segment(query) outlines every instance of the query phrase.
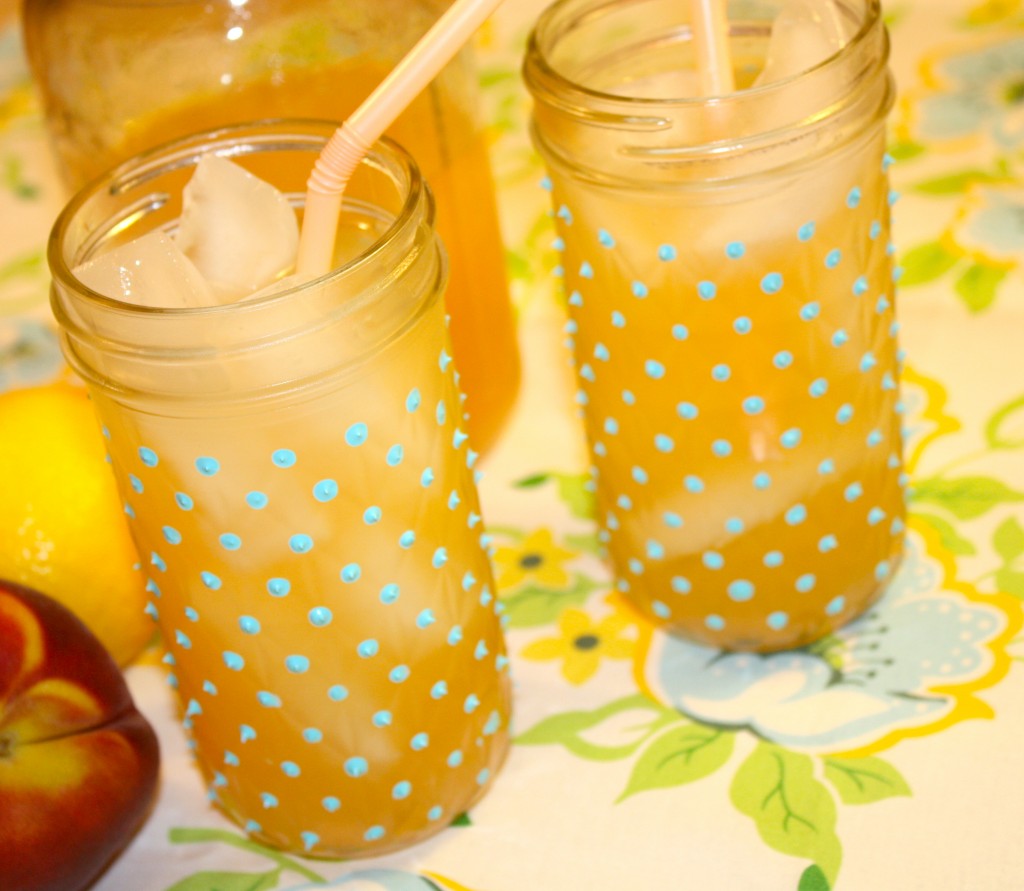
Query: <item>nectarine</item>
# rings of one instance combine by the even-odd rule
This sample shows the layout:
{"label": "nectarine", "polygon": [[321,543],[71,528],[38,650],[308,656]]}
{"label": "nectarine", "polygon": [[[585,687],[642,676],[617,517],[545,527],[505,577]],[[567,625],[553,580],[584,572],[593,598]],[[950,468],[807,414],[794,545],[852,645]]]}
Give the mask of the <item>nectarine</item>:
{"label": "nectarine", "polygon": [[146,719],[137,711],[119,668],[97,639],[69,610],[46,596],[14,584],[0,581],[0,887],[6,891],[76,891],[88,885],[127,841],[147,813],[157,784],[159,753],[156,737]]}

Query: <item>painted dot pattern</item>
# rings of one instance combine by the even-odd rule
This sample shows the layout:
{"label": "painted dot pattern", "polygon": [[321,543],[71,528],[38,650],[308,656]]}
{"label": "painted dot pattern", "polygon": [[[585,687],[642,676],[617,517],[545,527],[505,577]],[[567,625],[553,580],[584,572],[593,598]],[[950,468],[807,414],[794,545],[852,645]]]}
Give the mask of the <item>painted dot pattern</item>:
{"label": "painted dot pattern", "polygon": [[[112,465],[132,499],[132,530],[145,545],[149,613],[162,623],[186,730],[213,797],[255,837],[320,857],[369,854],[440,829],[450,816],[462,812],[500,763],[507,741],[509,682],[499,614],[474,482],[475,453],[463,429],[456,378],[438,304],[406,337],[418,357],[372,374],[372,394],[351,387],[312,396],[296,416],[283,411],[246,430],[244,419],[202,435],[166,427],[150,431],[146,417],[105,417]],[[592,361],[617,362],[610,345]],[[616,251],[618,241],[609,235],[603,251]]]}
{"label": "painted dot pattern", "polygon": [[[570,301],[571,340],[578,376],[577,400],[592,443],[592,484],[602,521],[599,538],[617,570],[616,586],[659,622],[707,645],[775,648],[798,645],[856,614],[880,578],[885,580],[901,543],[903,506],[897,330],[893,312],[888,193],[877,141],[859,163],[848,164],[792,193],[764,195],[762,204],[710,214],[704,232],[693,229],[691,208],[664,208],[657,232],[686,231],[690,238],[651,242],[634,209],[614,195],[587,195],[586,212],[572,211],[573,226],[558,224]],[[558,206],[572,208],[575,185],[551,177]],[[589,279],[572,273],[586,262],[601,273]],[[599,237],[614,222],[614,239]]]}

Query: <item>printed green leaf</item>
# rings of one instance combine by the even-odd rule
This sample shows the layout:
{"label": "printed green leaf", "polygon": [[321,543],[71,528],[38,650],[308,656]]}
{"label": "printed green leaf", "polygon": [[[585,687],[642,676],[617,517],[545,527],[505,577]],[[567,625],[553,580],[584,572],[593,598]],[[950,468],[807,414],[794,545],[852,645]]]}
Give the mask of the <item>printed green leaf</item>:
{"label": "printed green leaf", "polygon": [[939,505],[949,511],[960,520],[970,520],[981,516],[997,505],[1024,501],[1024,494],[1017,492],[998,480],[987,477],[976,476],[953,479],[937,478],[927,479],[914,484],[912,498],[916,502],[925,502]]}
{"label": "printed green leaf", "polygon": [[[644,696],[638,694],[614,701],[596,710],[567,712],[547,718],[516,738],[516,743],[523,745],[560,744],[573,753],[588,760],[609,761],[628,757],[657,730],[669,723],[683,719],[673,710],[665,709]],[[595,743],[583,737],[590,730],[596,736],[619,740],[615,743]]]}
{"label": "printed green leaf", "polygon": [[562,500],[569,508],[572,515],[578,518],[590,520],[596,516],[596,506],[594,494],[588,489],[590,478],[588,474],[556,474],[559,495]]}
{"label": "printed green leaf", "polygon": [[170,886],[166,891],[266,891],[277,887],[280,876],[280,869],[264,873],[248,873],[209,871],[196,873]]}
{"label": "printed green leaf", "polygon": [[1012,517],[1006,520],[997,528],[993,538],[993,545],[1005,564],[1011,563],[1024,553],[1024,529],[1016,518]]}
{"label": "printed green leaf", "polygon": [[862,758],[825,758],[825,776],[837,791],[842,802],[849,805],[867,804],[893,797],[913,795],[902,775],[889,763],[877,757],[866,757]]}
{"label": "printed green leaf", "polygon": [[775,850],[787,855],[809,859],[818,865],[830,884],[834,884],[842,858],[842,848],[836,832],[836,804],[827,788],[813,776],[813,760],[809,757],[762,741],[736,772],[730,791],[731,800],[739,811],[753,819],[762,840]]}
{"label": "printed green leaf", "polygon": [[565,544],[570,548],[578,552],[592,554],[599,557],[601,553],[601,547],[596,535],[591,533],[584,534],[569,534],[565,535],[564,540]]}
{"label": "printed green leaf", "polygon": [[586,601],[590,594],[601,586],[583,575],[577,575],[571,588],[549,588],[533,585],[518,590],[501,598],[511,628],[531,628],[553,622],[565,607],[572,605],[579,605]]}
{"label": "printed green leaf", "polygon": [[994,449],[1015,449],[1024,446],[1024,399],[1024,395],[1012,400],[993,414],[985,429],[986,439],[990,447]]}
{"label": "printed green leaf", "polygon": [[907,161],[922,154],[926,151],[925,146],[919,143],[911,141],[900,141],[889,146],[889,154],[897,161]]}
{"label": "printed green leaf", "polygon": [[812,864],[802,873],[797,891],[831,891],[831,885],[820,867],[816,864]]}
{"label": "printed green leaf", "polygon": [[954,289],[971,312],[976,313],[981,312],[990,307],[996,299],[998,287],[1007,275],[1007,270],[983,264],[971,264],[955,282]]}
{"label": "printed green leaf", "polygon": [[531,263],[525,256],[517,252],[510,250],[506,250],[505,257],[506,269],[510,279],[514,281],[516,280],[529,281],[534,277]]}
{"label": "printed green leaf", "polygon": [[[223,843],[267,858],[276,863],[279,868],[292,871],[311,881],[318,882],[326,881],[323,877],[290,857],[241,835],[222,829],[174,827],[168,831],[168,837],[172,844],[198,843]],[[200,889],[189,889],[189,891],[200,891]]]}
{"label": "printed green leaf", "polygon": [[636,763],[626,787],[618,801],[644,791],[678,786],[690,783],[709,775],[724,765],[732,754],[734,743],[734,733],[688,722],[673,727],[650,744]]}
{"label": "printed green leaf", "polygon": [[524,478],[517,481],[513,484],[516,488],[535,488],[547,482],[552,476],[547,473],[539,473]]}
{"label": "printed green leaf", "polygon": [[931,525],[939,534],[943,547],[951,553],[960,556],[968,556],[976,554],[976,548],[969,540],[959,534],[951,523],[944,519],[932,514],[915,511],[915,516]]}
{"label": "printed green leaf", "polygon": [[1001,591],[1016,597],[1024,601],[1024,572],[1006,568],[997,571],[995,577],[996,586]]}
{"label": "printed green leaf", "polygon": [[899,283],[904,287],[922,284],[935,280],[952,268],[959,261],[960,256],[951,252],[936,240],[918,246],[908,251],[903,257],[901,263],[903,274]]}
{"label": "printed green leaf", "polygon": [[969,186],[976,183],[988,183],[1005,181],[1006,177],[993,174],[980,169],[968,169],[943,176],[922,181],[913,186],[914,191],[934,196],[959,195]]}
{"label": "printed green leaf", "polygon": [[45,258],[42,251],[35,251],[15,257],[0,267],[0,284],[17,278],[32,277],[42,274],[45,269]]}
{"label": "printed green leaf", "polygon": [[460,814],[451,822],[450,826],[455,827],[468,827],[473,825],[471,818],[469,813],[464,811]]}

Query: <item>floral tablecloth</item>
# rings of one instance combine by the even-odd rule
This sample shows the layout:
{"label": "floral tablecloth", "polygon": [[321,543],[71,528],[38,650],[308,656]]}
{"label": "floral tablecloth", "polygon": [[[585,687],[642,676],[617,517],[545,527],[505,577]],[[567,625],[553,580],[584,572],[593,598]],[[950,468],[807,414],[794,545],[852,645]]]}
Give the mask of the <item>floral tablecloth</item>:
{"label": "floral tablecloth", "polygon": [[[561,332],[564,315],[541,170],[524,130],[529,104],[517,71],[526,31],[546,0],[513,0],[481,32],[479,49],[526,373],[525,389],[505,438],[486,464],[481,496],[496,544],[495,567],[506,610],[516,694],[515,746],[489,797],[435,839],[407,852],[364,862],[306,861],[257,847],[209,805],[155,657],[127,672],[134,697],[158,730],[163,752],[160,800],[144,829],[100,881],[96,891],[228,891],[313,888],[320,883],[361,891],[568,891],[572,889],[727,889],[992,891],[1024,888],[1024,613],[1024,1],[893,0],[887,8],[900,96],[891,123],[899,259],[912,508],[907,559],[883,600],[863,618],[817,646],[770,656],[724,654],[672,640],[652,630],[611,591],[608,571],[599,559],[584,476],[585,449],[572,402],[574,387]],[[46,301],[45,237],[63,200],[14,25],[0,31],[0,389],[49,380],[63,373]]]}

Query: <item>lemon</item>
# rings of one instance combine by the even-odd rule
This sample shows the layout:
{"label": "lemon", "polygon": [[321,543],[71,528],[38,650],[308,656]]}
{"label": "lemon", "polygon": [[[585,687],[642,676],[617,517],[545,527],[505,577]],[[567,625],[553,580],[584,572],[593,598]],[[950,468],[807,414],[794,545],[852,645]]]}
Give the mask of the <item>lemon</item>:
{"label": "lemon", "polygon": [[112,474],[105,462],[105,447],[91,403],[83,389],[68,383],[57,383],[0,393],[0,577],[32,587],[63,603],[85,622],[122,667],[136,657],[154,632],[152,623],[145,614],[145,582]]}

